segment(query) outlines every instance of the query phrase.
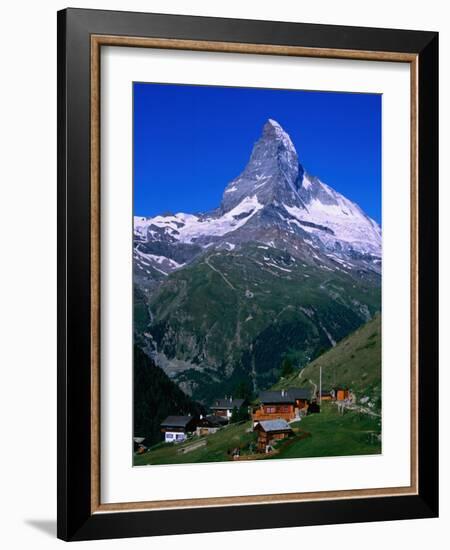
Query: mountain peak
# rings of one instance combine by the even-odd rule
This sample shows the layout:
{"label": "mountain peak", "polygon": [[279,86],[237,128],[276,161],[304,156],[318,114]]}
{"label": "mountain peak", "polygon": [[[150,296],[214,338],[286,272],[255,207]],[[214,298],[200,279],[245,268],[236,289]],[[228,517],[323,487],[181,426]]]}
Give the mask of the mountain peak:
{"label": "mountain peak", "polygon": [[279,123],[270,117],[264,124],[262,134],[254,146],[249,160],[243,172],[236,178],[230,182],[224,192],[221,207],[224,212],[230,211],[245,199],[256,196],[260,204],[267,205],[275,203],[302,206],[298,193],[304,169],[300,166],[295,148],[289,136]]}
{"label": "mountain peak", "polygon": [[265,126],[273,127],[274,128],[278,128],[282,130],[282,128],[281,126],[276,120],[269,118],[265,124]]}
{"label": "mountain peak", "polygon": [[265,124],[263,128],[263,138],[274,139],[282,143],[287,150],[292,153],[296,155],[296,151],[294,146],[289,135],[276,120],[269,118]]}

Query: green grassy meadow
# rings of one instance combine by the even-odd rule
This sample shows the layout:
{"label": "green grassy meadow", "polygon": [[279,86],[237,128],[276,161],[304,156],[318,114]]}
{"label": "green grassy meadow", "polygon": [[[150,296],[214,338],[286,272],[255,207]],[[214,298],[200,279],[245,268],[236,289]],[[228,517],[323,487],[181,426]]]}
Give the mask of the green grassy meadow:
{"label": "green grassy meadow", "polygon": [[291,426],[311,435],[302,439],[298,436],[293,438],[291,442],[281,446],[279,455],[269,458],[296,458],[319,457],[363,455],[381,453],[381,443],[377,437],[381,429],[379,418],[352,411],[346,411],[344,415],[339,415],[336,406],[328,403],[323,405],[321,413],[308,416],[300,422],[292,424]]}
{"label": "green grassy meadow", "polygon": [[[158,444],[142,455],[134,455],[134,465],[200,463],[232,460],[231,451],[238,446],[241,450],[241,458],[271,459],[362,455],[381,453],[381,444],[377,437],[381,429],[380,418],[353,411],[346,411],[344,415],[339,415],[336,406],[331,403],[323,403],[321,414],[308,415],[301,421],[291,425],[294,430],[294,436],[275,445],[276,453],[272,455],[257,454],[249,448],[250,444],[256,445],[257,437],[256,432],[248,432],[252,422],[231,425],[203,438],[194,437],[184,444]],[[201,439],[206,439],[206,445],[188,453],[181,453],[182,449]]]}

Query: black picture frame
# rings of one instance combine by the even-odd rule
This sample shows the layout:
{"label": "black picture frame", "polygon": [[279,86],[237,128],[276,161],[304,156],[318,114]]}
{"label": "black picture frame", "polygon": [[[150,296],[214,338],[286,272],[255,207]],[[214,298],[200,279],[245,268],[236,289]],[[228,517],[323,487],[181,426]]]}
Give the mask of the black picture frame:
{"label": "black picture frame", "polygon": [[[58,11],[58,360],[58,535],[63,541],[283,527],[436,517],[438,513],[438,33],[430,32],[260,21],[78,9]],[[417,55],[418,64],[418,146],[418,365],[418,491],[416,495],[208,507],[92,513],[91,428],[91,278],[90,220],[91,212],[90,86],[91,35],[109,35],[304,47],[360,51],[404,52]]]}

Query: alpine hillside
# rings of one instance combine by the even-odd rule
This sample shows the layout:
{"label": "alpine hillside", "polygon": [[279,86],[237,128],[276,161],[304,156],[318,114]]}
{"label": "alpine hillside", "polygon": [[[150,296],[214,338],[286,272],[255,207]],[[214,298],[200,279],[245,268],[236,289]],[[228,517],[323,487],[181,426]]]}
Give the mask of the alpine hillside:
{"label": "alpine hillside", "polygon": [[306,171],[289,136],[276,121],[268,119],[243,172],[225,187],[221,203],[215,210],[199,214],[171,213],[152,217],[134,216],[134,299],[135,341],[185,392],[202,401],[232,392],[238,381],[249,381],[255,390],[267,387],[277,380],[282,359],[289,355],[300,368],[372,318],[381,309],[381,228],[359,206]]}
{"label": "alpine hillside", "polygon": [[330,389],[338,386],[342,387],[351,388],[358,402],[372,402],[376,411],[381,408],[381,317],[378,313],[374,318],[339,342],[336,346],[332,348],[313,361],[304,368],[280,380],[274,385],[273,389],[286,389],[298,387],[309,387],[315,390],[319,387],[320,375],[322,376],[322,387]]}

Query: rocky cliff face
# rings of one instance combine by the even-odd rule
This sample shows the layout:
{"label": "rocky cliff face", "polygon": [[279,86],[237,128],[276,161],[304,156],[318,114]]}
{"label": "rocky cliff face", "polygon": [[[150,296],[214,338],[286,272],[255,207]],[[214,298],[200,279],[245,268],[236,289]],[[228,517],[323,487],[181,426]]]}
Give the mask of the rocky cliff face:
{"label": "rocky cliff face", "polygon": [[237,206],[248,197],[255,197],[260,205],[266,206],[276,204],[280,205],[296,206],[306,211],[306,208],[299,195],[304,173],[303,169],[299,162],[296,150],[290,138],[277,122],[269,119],[264,126],[261,138],[257,142],[254,147],[249,161],[242,174],[228,184],[224,192],[221,207],[221,212],[228,212]]}

